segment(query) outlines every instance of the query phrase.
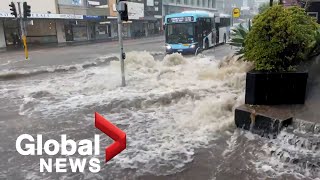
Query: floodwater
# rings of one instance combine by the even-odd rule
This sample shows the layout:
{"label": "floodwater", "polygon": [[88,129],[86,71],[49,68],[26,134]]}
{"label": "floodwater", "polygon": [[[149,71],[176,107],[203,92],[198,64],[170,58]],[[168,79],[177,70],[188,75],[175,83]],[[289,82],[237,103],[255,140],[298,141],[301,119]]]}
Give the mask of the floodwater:
{"label": "floodwater", "polygon": [[[129,52],[125,61],[127,86],[121,87],[120,65],[114,56],[100,57],[96,62],[71,66],[47,67],[32,70],[0,72],[0,126],[1,130],[0,149],[0,179],[140,179],[320,179],[320,153],[317,138],[307,148],[308,138],[305,133],[285,129],[277,139],[262,137],[235,128],[233,119],[235,107],[244,102],[245,73],[251,65],[231,57],[219,60],[209,56],[185,57],[178,54],[163,56],[146,52]],[[127,133],[127,148],[108,163],[104,164],[104,153],[81,158],[88,158],[96,157],[100,159],[101,171],[97,173],[90,173],[86,167],[84,173],[39,173],[39,158],[50,158],[48,155],[34,156],[22,156],[16,151],[15,142],[17,137],[22,134],[31,134],[34,138],[38,134],[42,134],[44,139],[54,139],[60,141],[60,134],[66,134],[68,138],[77,141],[84,139],[93,139],[95,133],[100,135],[101,152],[104,152],[104,147],[113,142],[94,127],[94,112],[98,112]],[[78,158],[78,154],[66,158]],[[66,157],[58,155],[51,158]],[[295,134],[303,134],[296,138]]]}

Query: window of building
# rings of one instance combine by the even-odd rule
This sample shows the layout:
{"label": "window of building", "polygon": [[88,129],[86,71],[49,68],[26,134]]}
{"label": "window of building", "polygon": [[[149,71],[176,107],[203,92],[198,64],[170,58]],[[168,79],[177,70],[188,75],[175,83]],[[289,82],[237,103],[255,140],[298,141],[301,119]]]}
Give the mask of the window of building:
{"label": "window of building", "polygon": [[75,5],[79,6],[83,5],[83,2],[80,0],[58,0],[59,5],[60,4],[69,5]]}
{"label": "window of building", "polygon": [[181,4],[181,0],[177,0],[175,1],[179,4]]}
{"label": "window of building", "polygon": [[308,15],[314,17],[317,21],[318,19],[318,12],[307,12]]}
{"label": "window of building", "polygon": [[197,0],[197,6],[200,6],[200,0]]}
{"label": "window of building", "polygon": [[202,6],[205,7],[206,7],[205,3],[206,1],[207,0],[202,0]]}
{"label": "window of building", "polygon": [[102,8],[106,6],[107,4],[108,6],[108,0],[84,0],[82,1],[86,2],[88,7],[95,7]]}
{"label": "window of building", "polygon": [[188,4],[188,0],[184,0],[184,4],[187,5]]}

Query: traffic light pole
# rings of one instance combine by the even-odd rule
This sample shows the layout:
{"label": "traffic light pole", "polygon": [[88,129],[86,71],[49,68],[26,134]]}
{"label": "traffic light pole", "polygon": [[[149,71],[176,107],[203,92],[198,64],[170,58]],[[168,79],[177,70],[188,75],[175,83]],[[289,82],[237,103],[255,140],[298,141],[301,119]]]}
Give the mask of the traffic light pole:
{"label": "traffic light pole", "polygon": [[29,59],[28,54],[28,52],[26,40],[25,25],[22,17],[22,13],[21,9],[20,2],[17,2],[18,6],[19,15],[20,25],[21,35],[23,42],[24,49],[25,55],[25,59],[27,60]]}
{"label": "traffic light pole", "polygon": [[120,56],[121,70],[122,82],[122,86],[124,87],[126,86],[125,77],[124,60],[125,57],[123,48],[122,30],[122,22],[120,12],[118,12],[118,34],[119,40],[120,52]]}

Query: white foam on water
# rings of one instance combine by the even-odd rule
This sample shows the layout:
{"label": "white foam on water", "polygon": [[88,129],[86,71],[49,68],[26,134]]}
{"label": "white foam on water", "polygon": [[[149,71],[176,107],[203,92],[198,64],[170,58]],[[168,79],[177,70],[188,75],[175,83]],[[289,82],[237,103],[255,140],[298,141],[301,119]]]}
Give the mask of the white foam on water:
{"label": "white foam on water", "polygon": [[78,64],[64,65],[44,66],[28,68],[27,67],[15,69],[17,68],[15,68],[7,70],[7,69],[1,71],[0,74],[0,80],[7,80],[19,78],[23,78],[29,76],[39,75],[40,74],[65,72],[72,71],[78,71],[83,69],[87,67],[90,67],[97,66],[104,63],[109,62],[110,59],[114,59],[118,56],[114,55],[110,55],[108,56],[104,56],[94,60],[89,60],[85,62]]}
{"label": "white foam on water", "polygon": [[[277,139],[270,139],[272,140],[265,139],[261,139],[265,143],[260,149],[266,153],[259,157],[259,162],[253,162],[257,170],[261,171],[266,172],[269,177],[278,178],[282,177],[284,175],[289,175],[293,176],[297,179],[312,179],[320,177],[320,173],[319,169],[310,168],[308,163],[319,163],[320,152],[319,150],[303,148],[297,145],[293,145],[288,142],[293,139],[294,139],[294,135],[285,131],[281,131]],[[298,140],[303,142],[303,139],[302,139]]]}
{"label": "white foam on water", "polygon": [[[172,174],[183,170],[186,164],[192,161],[196,148],[206,147],[208,143],[216,138],[220,131],[224,131],[228,128],[233,127],[233,112],[235,105],[243,103],[244,95],[245,73],[248,68],[249,64],[241,61],[230,60],[221,66],[220,61],[215,60],[211,57],[201,56],[186,58],[178,54],[169,55],[165,57],[163,61],[157,61],[147,52],[129,52],[125,61],[126,69],[127,87],[121,87],[120,65],[118,61],[112,61],[109,66],[89,68],[67,74],[51,76],[35,84],[33,80],[20,81],[19,86],[9,86],[15,92],[7,96],[24,97],[20,110],[20,115],[42,115],[44,119],[58,116],[69,115],[73,113],[80,114],[90,108],[89,114],[98,109],[103,115],[116,124],[124,126],[128,140],[127,149],[117,156],[110,162],[108,167],[120,167],[119,172],[125,169],[135,169],[138,174],[148,174],[163,175]],[[92,123],[92,119],[85,119],[86,124]]]}

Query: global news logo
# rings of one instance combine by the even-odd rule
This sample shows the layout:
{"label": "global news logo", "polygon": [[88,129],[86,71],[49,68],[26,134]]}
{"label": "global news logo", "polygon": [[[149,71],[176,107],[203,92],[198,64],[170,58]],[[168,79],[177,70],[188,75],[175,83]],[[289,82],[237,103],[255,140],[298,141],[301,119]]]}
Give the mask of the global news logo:
{"label": "global news logo", "polygon": [[[32,136],[28,134],[21,134],[16,140],[16,150],[22,155],[26,156],[45,155],[52,156],[59,155],[67,157],[51,158],[39,158],[40,172],[68,172],[67,165],[69,165],[71,172],[84,172],[86,166],[91,173],[96,173],[101,170],[100,161],[97,157],[87,158],[68,158],[77,153],[81,156],[96,156],[100,155],[100,135],[94,135],[94,140],[84,139],[76,142],[72,139],[68,139],[66,134],[59,135],[61,136],[60,141],[52,139],[47,140],[43,143],[43,136],[40,134],[36,135],[36,139]],[[114,125],[97,113],[95,113],[95,127],[107,135],[114,140],[114,143],[105,148],[105,161],[107,162],[121,152],[126,148],[126,134],[120,129]],[[24,144],[24,147],[21,145]]]}

